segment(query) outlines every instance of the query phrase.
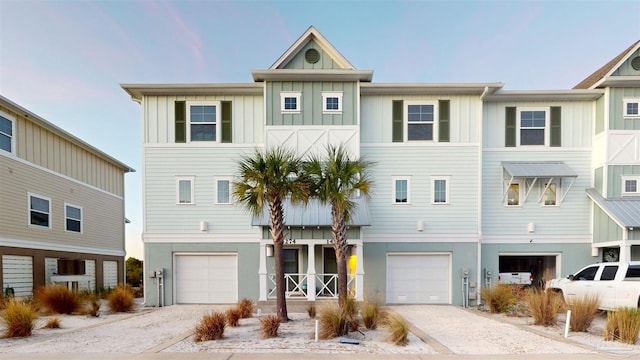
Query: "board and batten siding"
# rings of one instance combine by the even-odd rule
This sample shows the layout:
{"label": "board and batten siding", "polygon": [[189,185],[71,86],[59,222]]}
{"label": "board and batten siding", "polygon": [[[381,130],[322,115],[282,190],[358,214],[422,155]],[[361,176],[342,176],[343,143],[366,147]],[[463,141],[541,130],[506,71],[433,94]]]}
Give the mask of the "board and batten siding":
{"label": "board and batten siding", "polygon": [[[405,144],[398,146],[363,147],[362,154],[365,159],[374,163],[369,172],[374,183],[369,203],[371,226],[363,230],[367,234],[398,234],[405,233],[416,234],[416,222],[421,219],[425,224],[424,233],[441,234],[476,234],[478,229],[478,171],[478,146],[414,146]],[[432,189],[431,176],[449,176],[449,204],[432,204]],[[392,204],[394,191],[392,177],[410,176],[410,204]]]}
{"label": "board and batten siding", "polygon": [[[205,96],[145,96],[142,106],[144,119],[143,128],[143,144],[160,144],[175,143],[175,101],[230,101],[232,117],[232,143],[249,144],[263,143],[264,129],[264,105],[262,96],[247,95],[221,96],[209,95]],[[196,142],[200,145],[212,142]]]}
{"label": "board and batten siding", "polygon": [[[317,44],[313,39],[305,45],[298,52],[284,67],[284,69],[342,69],[333,59],[328,53],[323,50],[321,46]],[[316,49],[320,55],[319,60],[315,63],[310,63],[305,60],[305,54],[307,50],[312,48]]]}
{"label": "board and batten siding", "polygon": [[19,158],[52,171],[72,178],[120,196],[124,196],[124,184],[123,169],[97,156],[83,148],[63,138],[43,127],[4,107],[0,106],[0,110],[12,116],[15,120],[15,155]]}
{"label": "board and batten siding", "polygon": [[623,116],[624,112],[624,98],[640,98],[640,87],[634,88],[612,88],[608,89],[609,96],[609,130],[640,130],[640,118],[636,117],[630,118],[626,118]]}
{"label": "board and batten siding", "polygon": [[631,175],[640,176],[640,165],[611,165],[607,167],[607,186],[608,190],[607,195],[608,198],[620,198],[622,195],[622,176],[627,175]]}
{"label": "board and batten siding", "polygon": [[622,241],[623,229],[617,224],[598,206],[594,204],[593,207],[593,243],[599,243],[617,241]]}
{"label": "board and batten siding", "polygon": [[361,143],[392,143],[393,100],[400,100],[412,102],[418,101],[433,102],[438,106],[438,100],[449,100],[449,109],[450,113],[449,120],[449,143],[479,144],[479,140],[481,103],[478,96],[419,96],[415,95],[399,96],[366,95],[361,97]]}
{"label": "board and batten siding", "polygon": [[[0,184],[0,226],[3,238],[33,241],[50,244],[102,249],[113,251],[124,252],[124,199],[34,167],[6,156],[0,156],[0,168],[7,169]],[[28,192],[37,195],[51,199],[50,229],[29,225],[29,215]],[[65,202],[82,208],[82,233],[78,233],[65,231]]]}
{"label": "board and batten siding", "polygon": [[[290,82],[271,81],[266,84],[266,107],[267,125],[357,125],[357,87],[355,82]],[[342,92],[342,112],[334,114],[324,114],[322,92]],[[281,92],[300,92],[300,112],[292,113],[282,113],[281,108]]]}
{"label": "board and batten siding", "polygon": [[483,109],[483,148],[500,148],[505,147],[505,107],[512,107],[520,108],[525,107],[561,107],[561,148],[591,148],[593,116],[594,116],[593,105],[592,101],[572,101],[526,102],[485,102]]}
{"label": "board and batten siding", "polygon": [[[502,151],[490,150],[483,151],[482,190],[482,226],[484,235],[504,235],[513,234],[528,235],[527,223],[535,223],[535,235],[586,235],[590,233],[589,204],[585,189],[592,186],[592,173],[590,159],[590,151],[586,150],[565,151],[561,150],[532,151],[511,149]],[[544,206],[538,201],[541,195],[543,179],[538,179],[525,203],[520,206],[506,206],[503,198],[505,189],[502,161],[562,161],[578,175],[564,200],[560,202],[560,206]],[[562,181],[561,190],[564,192],[570,179]]]}
{"label": "board and batten siding", "polygon": [[[216,187],[215,177],[231,177],[238,173],[238,162],[243,155],[253,155],[254,147],[245,148],[220,146],[212,147],[190,147],[172,146],[170,147],[143,147],[145,162],[144,194],[146,225],[145,233],[200,233],[200,221],[208,221],[208,233],[254,233],[251,224],[251,215],[240,206],[235,204],[214,204]],[[176,179],[180,176],[194,176],[194,205],[176,204]]]}

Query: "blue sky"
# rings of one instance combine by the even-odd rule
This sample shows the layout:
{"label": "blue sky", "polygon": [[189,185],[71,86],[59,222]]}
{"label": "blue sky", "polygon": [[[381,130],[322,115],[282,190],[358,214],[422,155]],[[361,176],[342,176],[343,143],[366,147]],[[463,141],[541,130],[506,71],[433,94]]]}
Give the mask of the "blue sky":
{"label": "blue sky", "polygon": [[310,25],[315,26],[358,70],[374,70],[373,82],[505,82],[505,90],[528,90],[567,89],[572,87],[640,38],[640,1],[269,1],[60,1],[0,0],[0,94],[138,170],[126,176],[126,215],[132,222],[127,225],[127,255],[142,259],[141,142],[141,108],[120,88],[119,83],[207,83],[252,82],[250,69],[268,69]]}

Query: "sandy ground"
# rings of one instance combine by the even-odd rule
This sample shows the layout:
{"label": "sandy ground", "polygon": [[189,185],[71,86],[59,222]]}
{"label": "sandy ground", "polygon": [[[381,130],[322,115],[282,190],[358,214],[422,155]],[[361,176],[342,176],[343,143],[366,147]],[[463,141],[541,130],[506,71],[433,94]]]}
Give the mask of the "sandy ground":
{"label": "sandy ground", "polygon": [[[260,336],[258,316],[241,320],[238,328],[226,327],[224,340],[201,342],[193,342],[193,330],[204,314],[214,310],[226,310],[230,306],[194,305],[178,305],[161,308],[148,308],[138,307],[134,313],[118,314],[103,313],[97,318],[78,315],[54,315],[60,319],[61,329],[46,329],[42,328],[50,316],[38,318],[33,336],[25,338],[0,339],[0,353],[38,353],[47,352],[76,353],[211,352],[253,352],[387,354],[428,354],[443,353],[466,354],[570,354],[602,352],[618,355],[640,356],[640,342],[633,346],[614,342],[606,342],[602,339],[603,317],[597,319],[590,333],[570,333],[568,339],[563,338],[564,317],[560,317],[559,326],[546,328],[532,325],[531,318],[493,315],[480,311],[451,306],[394,306],[389,308],[402,315],[415,327],[407,346],[396,346],[386,340],[387,329],[350,333],[349,338],[360,341],[358,345],[341,343],[340,339],[314,341],[315,320],[309,318],[306,313],[289,313],[292,321],[281,325],[281,333],[279,338],[263,340]],[[0,331],[4,331],[4,324],[0,323]]]}

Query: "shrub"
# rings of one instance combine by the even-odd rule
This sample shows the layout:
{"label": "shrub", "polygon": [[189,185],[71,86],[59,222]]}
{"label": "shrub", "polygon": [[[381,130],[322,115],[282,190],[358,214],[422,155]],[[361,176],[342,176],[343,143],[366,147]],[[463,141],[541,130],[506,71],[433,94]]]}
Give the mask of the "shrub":
{"label": "shrub", "polygon": [[620,308],[613,312],[608,312],[607,321],[604,331],[605,340],[611,341],[612,340],[618,339],[622,342],[629,344],[634,344],[637,342],[640,335],[640,308]]}
{"label": "shrub", "polygon": [[309,306],[308,304],[307,310],[308,316],[311,318],[315,318],[316,316],[316,307],[314,305],[310,304]]}
{"label": "shrub", "polygon": [[234,307],[229,309],[226,311],[227,324],[232,327],[237,327],[242,314],[242,310],[238,307]]}
{"label": "shrub", "polygon": [[400,346],[404,346],[408,344],[408,340],[409,326],[405,319],[401,316],[395,313],[389,313],[384,320],[384,325],[388,328],[389,334],[388,340],[393,343]]}
{"label": "shrub", "polygon": [[86,296],[87,301],[87,305],[86,314],[91,316],[94,317],[98,317],[101,304],[99,297],[95,293],[91,293]]}
{"label": "shrub", "polygon": [[530,288],[525,295],[525,299],[533,317],[535,325],[551,326],[557,324],[557,315],[561,309],[563,302],[561,297],[558,293],[551,291],[542,291],[536,288]]}
{"label": "shrub", "polygon": [[263,339],[272,338],[278,336],[279,328],[281,321],[280,317],[276,315],[271,314],[271,315],[264,316],[260,318],[261,335]]}
{"label": "shrub", "polygon": [[339,307],[335,304],[327,304],[320,309],[319,328],[319,337],[322,339],[328,339],[337,337],[346,334],[347,324]]}
{"label": "shrub", "polygon": [[131,290],[127,288],[119,286],[110,292],[107,296],[107,300],[110,308],[112,312],[128,312],[132,310],[134,306],[134,298],[133,294]]}
{"label": "shrub", "polygon": [[50,311],[61,314],[71,314],[79,310],[82,302],[81,295],[69,289],[65,286],[57,284],[59,285],[48,285],[40,288],[36,291],[35,298],[38,303],[45,307]]}
{"label": "shrub", "polygon": [[342,314],[345,319],[349,319],[349,320],[356,317],[357,313],[357,303],[354,297],[352,296],[347,296],[344,300],[342,306]]}
{"label": "shrub", "polygon": [[513,291],[512,285],[498,284],[491,287],[483,287],[481,291],[481,296],[485,303],[488,304],[491,313],[503,313],[509,310],[509,308],[517,302],[517,298]]}
{"label": "shrub", "polygon": [[599,298],[587,296],[580,299],[577,299],[566,305],[571,310],[570,327],[571,330],[577,332],[586,332],[595,318],[598,310]]}
{"label": "shrub", "polygon": [[375,330],[378,324],[380,312],[380,307],[378,303],[374,303],[366,302],[363,309],[362,314],[363,322],[366,328],[371,330]]}
{"label": "shrub", "polygon": [[252,316],[253,311],[254,307],[254,303],[249,299],[248,298],[244,298],[239,302],[238,307],[240,310],[241,318],[251,318]]}
{"label": "shrub", "polygon": [[60,328],[60,322],[58,318],[56,317],[50,317],[44,327],[47,328],[51,329],[55,329]]}
{"label": "shrub", "polygon": [[224,331],[226,326],[226,318],[223,312],[213,312],[211,314],[204,315],[200,323],[196,326],[195,333],[194,341],[197,342],[215,340],[222,339],[224,335]]}
{"label": "shrub", "polygon": [[5,337],[11,338],[14,337],[21,337],[30,336],[34,327],[34,322],[37,316],[33,307],[28,303],[13,299],[8,299],[5,303],[5,308],[2,314],[2,317],[6,324]]}

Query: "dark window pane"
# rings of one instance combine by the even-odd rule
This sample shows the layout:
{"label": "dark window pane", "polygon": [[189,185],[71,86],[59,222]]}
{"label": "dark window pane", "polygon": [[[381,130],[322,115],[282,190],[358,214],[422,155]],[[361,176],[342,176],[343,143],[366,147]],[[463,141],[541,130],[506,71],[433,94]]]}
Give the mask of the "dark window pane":
{"label": "dark window pane", "polygon": [[639,113],[639,104],[637,103],[627,103],[627,114],[630,115],[638,115]]}
{"label": "dark window pane", "polygon": [[67,231],[78,232],[80,232],[80,226],[81,222],[76,220],[69,219],[68,218],[66,222],[67,230]]}
{"label": "dark window pane", "polygon": [[435,180],[434,183],[434,202],[439,203],[445,203],[446,201],[446,180]]}
{"label": "dark window pane", "polygon": [[544,145],[544,139],[545,135],[543,129],[521,129],[521,136],[520,141],[521,145]]}
{"label": "dark window pane", "polygon": [[630,265],[627,271],[626,278],[640,279],[640,266],[638,265]]}
{"label": "dark window pane", "polygon": [[12,136],[12,122],[4,117],[0,116],[0,133],[8,135],[8,136]]}
{"label": "dark window pane", "polygon": [[297,98],[295,97],[285,97],[284,102],[284,106],[285,110],[296,110],[297,108]]}
{"label": "dark window pane", "polygon": [[601,275],[600,280],[606,280],[604,281],[610,280],[614,280],[616,274],[618,269],[618,266],[605,266]]}
{"label": "dark window pane", "polygon": [[597,266],[593,266],[585,269],[580,272],[574,276],[574,280],[594,280],[596,272],[597,272],[598,268]]}
{"label": "dark window pane", "polygon": [[35,225],[47,227],[49,226],[49,216],[48,214],[35,211],[31,211],[30,222],[33,225]]}
{"label": "dark window pane", "polygon": [[191,141],[216,141],[216,125],[197,125],[191,124]]}
{"label": "dark window pane", "polygon": [[637,181],[635,180],[626,180],[625,183],[625,192],[629,193],[636,192],[637,192]]}
{"label": "dark window pane", "polygon": [[409,122],[415,121],[416,122],[432,122],[434,119],[434,105],[408,105],[407,112],[407,118]]}
{"label": "dark window pane", "polygon": [[433,140],[433,124],[408,124],[408,140]]}
{"label": "dark window pane", "polygon": [[337,97],[330,97],[326,98],[326,109],[329,110],[338,110],[339,108],[339,101]]}
{"label": "dark window pane", "polygon": [[72,219],[81,220],[81,210],[78,208],[73,207],[71,206],[67,206],[66,209],[66,215],[67,217]]}
{"label": "dark window pane", "polygon": [[11,152],[11,138],[5,135],[0,133],[0,149],[4,150],[8,152]]}
{"label": "dark window pane", "polygon": [[49,201],[47,200],[31,196],[33,197],[30,198],[31,206],[30,204],[31,210],[36,210],[41,212],[48,213],[49,211]]}

